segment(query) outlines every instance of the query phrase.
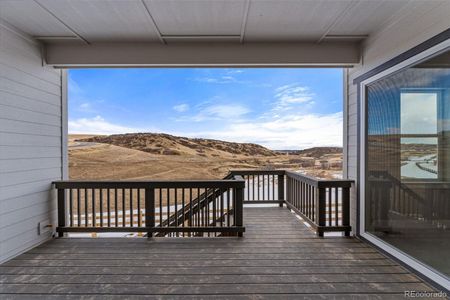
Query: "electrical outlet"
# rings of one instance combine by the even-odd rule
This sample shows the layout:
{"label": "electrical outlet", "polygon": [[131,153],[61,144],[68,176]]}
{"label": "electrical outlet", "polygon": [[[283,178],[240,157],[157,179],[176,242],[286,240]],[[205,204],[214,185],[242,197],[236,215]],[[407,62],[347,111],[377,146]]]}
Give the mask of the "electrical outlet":
{"label": "electrical outlet", "polygon": [[48,219],[44,220],[39,222],[37,227],[38,231],[38,235],[41,235],[50,231],[51,231],[52,227],[52,225]]}

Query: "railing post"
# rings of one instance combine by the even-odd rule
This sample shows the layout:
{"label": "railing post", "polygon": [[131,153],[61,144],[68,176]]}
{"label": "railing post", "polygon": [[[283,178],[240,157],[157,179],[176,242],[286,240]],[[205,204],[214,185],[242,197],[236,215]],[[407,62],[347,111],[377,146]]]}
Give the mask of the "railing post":
{"label": "railing post", "polygon": [[[235,196],[235,215],[236,219],[235,224],[236,227],[243,227],[243,206],[244,192],[244,188],[240,187],[235,190],[236,191]],[[242,237],[243,236],[243,232],[239,232],[237,236]]]}
{"label": "railing post", "polygon": [[317,232],[318,236],[322,237],[324,236],[323,227],[324,225],[325,227],[326,217],[326,192],[325,188],[319,187],[317,187],[316,208],[316,217],[318,228],[317,227]]}
{"label": "railing post", "polygon": [[284,177],[284,175],[278,175],[278,200],[282,200],[283,202],[281,202],[280,202],[279,206],[282,207],[283,207],[283,203],[286,200],[285,197]]}
{"label": "railing post", "polygon": [[[345,187],[343,188],[342,189],[342,225],[345,226],[349,226],[350,224],[350,206],[349,208],[350,200],[350,189],[349,187]],[[345,232],[345,236],[350,236],[350,232],[351,231],[347,230]]]}
{"label": "railing post", "polygon": [[153,188],[145,188],[145,226],[147,230],[147,235],[148,239],[153,237],[153,232],[149,229],[154,229],[155,227],[155,189]]}
{"label": "railing post", "polygon": [[64,232],[59,230],[59,228],[67,226],[66,225],[66,202],[65,195],[66,197],[65,189],[61,188],[59,188],[57,194],[57,199],[58,219],[58,237],[62,237],[64,236]]}

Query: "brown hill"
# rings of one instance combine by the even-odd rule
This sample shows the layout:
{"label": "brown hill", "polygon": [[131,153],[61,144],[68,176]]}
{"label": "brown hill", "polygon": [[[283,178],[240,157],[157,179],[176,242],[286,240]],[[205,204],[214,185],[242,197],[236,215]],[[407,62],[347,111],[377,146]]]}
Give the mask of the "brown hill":
{"label": "brown hill", "polygon": [[317,158],[322,158],[325,156],[329,155],[342,154],[343,149],[340,147],[312,147],[314,148],[309,148],[301,150],[277,150],[276,152],[280,154],[299,155],[299,156]]}
{"label": "brown hill", "polygon": [[194,155],[208,157],[232,157],[237,155],[248,156],[276,156],[278,153],[256,144],[248,143],[238,143],[209,139],[180,137],[159,133],[131,133],[129,134],[119,134],[107,136],[95,136],[87,138],[77,139],[78,142],[91,142],[108,144],[133,149],[155,154],[166,155]]}

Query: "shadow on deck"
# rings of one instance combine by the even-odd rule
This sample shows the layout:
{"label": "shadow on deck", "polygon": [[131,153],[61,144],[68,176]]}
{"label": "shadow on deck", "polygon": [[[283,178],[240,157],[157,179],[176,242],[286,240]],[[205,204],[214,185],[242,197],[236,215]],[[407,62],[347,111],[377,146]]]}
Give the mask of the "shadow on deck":
{"label": "shadow on deck", "polygon": [[127,298],[164,299],[321,299],[325,298],[342,299],[384,298],[389,299],[403,298],[404,290],[430,291],[434,290],[404,268],[366,244],[354,238],[342,237],[319,238],[286,208],[272,207],[244,207],[244,216],[246,232],[243,238],[231,237],[225,238],[155,238],[149,242],[146,238],[130,238],[112,239],[108,238],[86,239],[67,238],[55,239],[35,248],[0,266],[0,299],[123,299]]}

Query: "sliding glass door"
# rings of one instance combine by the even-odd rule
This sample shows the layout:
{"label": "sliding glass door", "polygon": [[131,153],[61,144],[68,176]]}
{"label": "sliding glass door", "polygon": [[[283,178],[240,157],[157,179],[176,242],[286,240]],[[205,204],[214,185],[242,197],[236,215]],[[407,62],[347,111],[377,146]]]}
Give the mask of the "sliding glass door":
{"label": "sliding glass door", "polygon": [[365,112],[366,116],[364,153],[365,157],[364,176],[364,233],[396,249],[400,252],[435,271],[445,278],[450,278],[450,50],[413,66],[396,72],[369,83],[365,84]]}

